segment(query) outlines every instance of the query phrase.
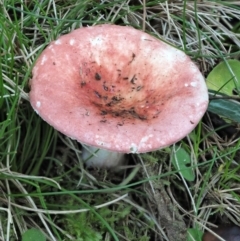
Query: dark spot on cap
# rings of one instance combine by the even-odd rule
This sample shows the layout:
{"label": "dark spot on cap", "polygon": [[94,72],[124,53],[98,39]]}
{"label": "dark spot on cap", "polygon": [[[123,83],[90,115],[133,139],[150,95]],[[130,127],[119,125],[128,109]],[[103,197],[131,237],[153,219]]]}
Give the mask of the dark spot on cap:
{"label": "dark spot on cap", "polygon": [[138,86],[136,90],[139,91],[144,87],[142,86]]}
{"label": "dark spot on cap", "polygon": [[81,88],[85,86],[86,84],[86,82],[85,81],[81,81]]}
{"label": "dark spot on cap", "polygon": [[130,82],[133,84],[135,84],[135,80],[137,79],[135,73]]}
{"label": "dark spot on cap", "polygon": [[101,115],[107,115],[107,111],[103,110],[101,111]]}
{"label": "dark spot on cap", "polygon": [[100,92],[94,91],[95,95],[99,98],[103,98],[102,97],[99,93]]}
{"label": "dark spot on cap", "polygon": [[108,91],[108,87],[105,85],[103,85],[103,89],[106,91]]}
{"label": "dark spot on cap", "polygon": [[95,73],[95,80],[100,81],[101,79],[101,77],[99,73]]}
{"label": "dark spot on cap", "polygon": [[103,96],[102,98],[105,100],[109,99],[108,98],[108,96]]}

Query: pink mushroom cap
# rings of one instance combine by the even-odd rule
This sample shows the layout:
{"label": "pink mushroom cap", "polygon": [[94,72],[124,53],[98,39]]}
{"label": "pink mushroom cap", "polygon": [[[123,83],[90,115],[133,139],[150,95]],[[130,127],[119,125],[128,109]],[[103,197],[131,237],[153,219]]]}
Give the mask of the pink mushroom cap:
{"label": "pink mushroom cap", "polygon": [[97,26],[80,28],[60,37],[55,41],[51,42],[47,48],[42,52],[33,69],[33,75],[31,81],[30,101],[33,108],[43,119],[60,132],[82,143],[108,150],[127,153],[139,153],[151,151],[168,146],[180,140],[192,131],[201,119],[208,106],[208,93],[204,78],[197,67],[185,53],[143,32],[133,28],[106,24]]}

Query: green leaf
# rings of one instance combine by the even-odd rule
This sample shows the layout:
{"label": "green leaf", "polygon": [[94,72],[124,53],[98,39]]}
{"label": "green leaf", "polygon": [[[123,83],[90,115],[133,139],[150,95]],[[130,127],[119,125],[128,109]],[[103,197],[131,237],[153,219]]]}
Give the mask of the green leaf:
{"label": "green leaf", "polygon": [[28,230],[23,233],[22,237],[22,241],[46,241],[46,237],[44,235],[40,230],[33,228],[32,228]]}
{"label": "green leaf", "polygon": [[193,181],[195,179],[195,175],[193,171],[191,165],[190,167],[191,163],[190,155],[181,147],[175,147],[178,149],[172,154],[171,159],[171,160],[174,166],[181,174],[185,179],[189,181]]}
{"label": "green leaf", "polygon": [[203,232],[197,229],[191,228],[193,229],[188,229],[187,232],[187,241],[201,241],[202,239]]}
{"label": "green leaf", "polygon": [[228,99],[214,99],[216,100],[211,100],[208,107],[208,111],[212,112],[226,118],[236,122],[240,123],[240,103],[236,101]]}
{"label": "green leaf", "polygon": [[226,60],[226,61],[219,63],[209,74],[206,81],[207,85],[209,89],[218,91],[227,95],[232,96],[234,88],[235,89],[240,90],[240,61],[236,60]]}

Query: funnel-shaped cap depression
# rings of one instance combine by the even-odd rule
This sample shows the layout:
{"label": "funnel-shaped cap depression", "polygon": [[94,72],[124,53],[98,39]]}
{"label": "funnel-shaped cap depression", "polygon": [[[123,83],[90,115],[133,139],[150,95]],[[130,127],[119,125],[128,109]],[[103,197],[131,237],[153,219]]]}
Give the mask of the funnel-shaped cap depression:
{"label": "funnel-shaped cap depression", "polygon": [[195,64],[182,52],[143,32],[130,27],[124,27],[112,25],[98,25],[100,26],[81,28],[61,37],[49,45],[41,54],[35,65],[31,82],[30,100],[33,107],[42,118],[59,131],[72,138],[89,145],[119,152],[145,152],[155,150],[177,142],[193,130],[205,112],[208,104],[208,94],[204,79]]}

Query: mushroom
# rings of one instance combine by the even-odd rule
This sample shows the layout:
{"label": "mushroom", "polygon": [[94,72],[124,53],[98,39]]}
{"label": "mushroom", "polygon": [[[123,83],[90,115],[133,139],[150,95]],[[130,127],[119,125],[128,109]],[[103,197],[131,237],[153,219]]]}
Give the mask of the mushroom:
{"label": "mushroom", "polygon": [[[148,34],[130,27],[105,24],[96,26],[80,28],[60,37],[51,43],[41,54],[35,64],[31,81],[30,101],[33,108],[42,118],[56,129],[69,137],[89,146],[91,152],[101,147],[100,154],[106,150],[102,162],[98,165],[99,157],[95,153],[94,160],[88,161],[89,165],[112,167],[123,160],[123,153],[141,153],[156,150],[170,145],[180,140],[192,131],[201,119],[208,106],[208,93],[204,78],[197,67],[185,53]],[[84,158],[89,154],[83,148]],[[116,159],[112,158],[115,152]],[[109,153],[111,158],[107,158]]]}
{"label": "mushroom", "polygon": [[[233,225],[231,226],[223,226],[213,229],[212,231],[223,239],[227,241],[239,241],[240,239],[240,227]],[[202,240],[205,241],[219,241],[220,239],[215,235],[209,232],[205,232]]]}

